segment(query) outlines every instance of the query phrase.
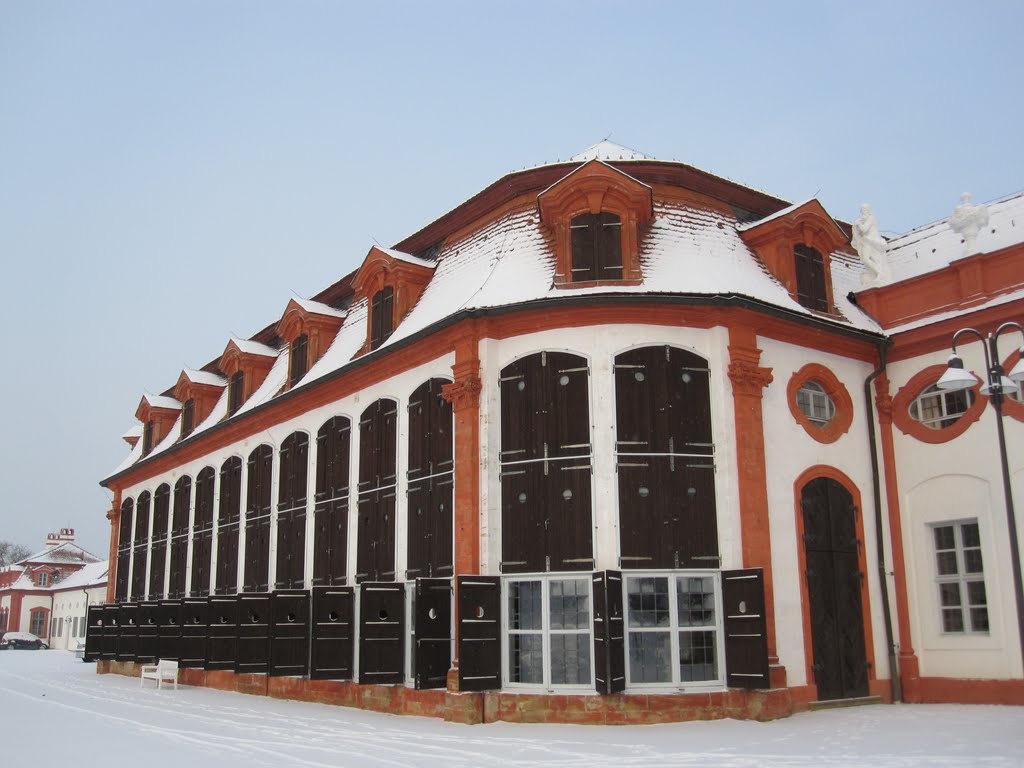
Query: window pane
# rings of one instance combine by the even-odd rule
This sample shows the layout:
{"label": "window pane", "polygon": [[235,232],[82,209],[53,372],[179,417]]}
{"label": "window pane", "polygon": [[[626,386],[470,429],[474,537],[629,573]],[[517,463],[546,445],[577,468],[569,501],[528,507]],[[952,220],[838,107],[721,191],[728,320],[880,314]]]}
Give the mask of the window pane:
{"label": "window pane", "polygon": [[551,636],[550,644],[551,648],[551,684],[587,684],[591,683],[590,644],[590,633],[571,633]]}
{"label": "window pane", "polygon": [[541,581],[519,581],[509,584],[509,617],[511,630],[540,630],[542,626],[542,607],[541,603],[542,585]]}
{"label": "window pane", "polygon": [[937,561],[938,573],[941,575],[955,575],[958,573],[957,560],[955,551],[937,552]]}
{"label": "window pane", "polygon": [[958,609],[945,609],[942,611],[943,625],[943,630],[947,632],[962,632],[964,628],[962,612]]}
{"label": "window pane", "polygon": [[955,545],[954,532],[953,526],[943,526],[934,528],[935,545],[937,550],[949,550],[954,549]]}
{"label": "window pane", "polygon": [[642,577],[628,579],[628,599],[629,627],[665,627],[670,625],[670,610],[667,577]]}
{"label": "window pane", "polygon": [[700,626],[712,626],[715,622],[715,604],[713,582],[711,577],[685,577],[677,579],[677,605],[679,626],[683,627]]}
{"label": "window pane", "polygon": [[982,557],[980,549],[971,549],[964,552],[964,563],[965,573],[983,573]]}
{"label": "window pane", "polygon": [[680,660],[680,680],[684,682],[713,680],[717,678],[716,651],[715,632],[703,631],[699,632],[679,632]]}
{"label": "window pane", "polygon": [[671,638],[669,632],[630,632],[629,637],[629,650],[630,680],[631,684],[651,682],[671,682]]}
{"label": "window pane", "polygon": [[966,523],[961,525],[961,531],[964,547],[980,547],[980,537],[978,523]]}
{"label": "window pane", "polygon": [[940,585],[941,604],[945,607],[961,606],[960,583],[945,583]]}
{"label": "window pane", "polygon": [[568,629],[589,629],[590,625],[588,580],[584,579],[574,579],[562,581],[553,581],[550,585],[550,611],[551,629],[555,630]]}
{"label": "window pane", "polygon": [[989,632],[989,624],[987,608],[970,608],[971,629],[975,632]]}
{"label": "window pane", "polygon": [[983,581],[973,581],[967,583],[967,591],[968,605],[972,606],[979,606],[987,604],[985,585]]}
{"label": "window pane", "polygon": [[519,683],[538,684],[543,683],[543,635],[537,634],[513,635],[509,637],[510,646],[509,657],[509,678],[511,682]]}

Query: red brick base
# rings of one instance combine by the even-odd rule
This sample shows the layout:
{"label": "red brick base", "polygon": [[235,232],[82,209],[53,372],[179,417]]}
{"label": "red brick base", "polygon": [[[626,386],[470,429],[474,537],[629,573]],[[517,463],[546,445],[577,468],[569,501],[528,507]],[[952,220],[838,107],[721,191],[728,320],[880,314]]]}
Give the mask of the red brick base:
{"label": "red brick base", "polygon": [[[582,724],[642,724],[729,718],[767,721],[790,715],[795,709],[790,690],[752,691],[730,690],[712,693],[676,694],[557,695],[499,692],[460,693],[443,689],[417,690],[400,686],[362,685],[352,682],[326,681],[184,668],[179,671],[179,683],[186,685],[358,708],[387,713],[434,717],[467,724],[501,721],[526,723],[551,722]],[[139,667],[135,663],[100,660],[97,664],[97,673],[139,676]]]}

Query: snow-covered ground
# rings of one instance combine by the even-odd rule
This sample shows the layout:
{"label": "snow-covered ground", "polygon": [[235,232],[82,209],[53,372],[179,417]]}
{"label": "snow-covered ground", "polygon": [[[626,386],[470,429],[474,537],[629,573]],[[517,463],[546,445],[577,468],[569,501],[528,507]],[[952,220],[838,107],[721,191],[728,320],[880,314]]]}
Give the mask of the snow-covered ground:
{"label": "snow-covered ground", "polygon": [[95,665],[78,661],[65,651],[8,651],[0,654],[0,762],[7,767],[33,764],[147,768],[231,768],[235,766],[315,767],[408,766],[484,767],[533,766],[619,767],[720,766],[731,768],[868,766],[875,768],[1024,765],[1024,707],[925,705],[874,706],[806,713],[771,723],[723,721],[647,726],[589,726],[492,724],[466,727],[432,719],[395,716],[190,687],[157,691],[151,683],[141,691],[138,680],[112,675],[95,675]]}

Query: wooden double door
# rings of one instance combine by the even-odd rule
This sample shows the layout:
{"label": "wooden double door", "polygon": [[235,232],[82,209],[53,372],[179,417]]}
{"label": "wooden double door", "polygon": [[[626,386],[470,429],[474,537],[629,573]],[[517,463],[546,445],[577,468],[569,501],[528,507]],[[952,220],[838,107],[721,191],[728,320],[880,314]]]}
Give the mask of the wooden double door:
{"label": "wooden double door", "polygon": [[859,547],[856,520],[858,512],[850,492],[834,479],[823,477],[808,482],[801,492],[807,591],[811,624],[814,678],[820,701],[868,696],[868,664],[866,653],[862,595],[863,574],[860,568]]}

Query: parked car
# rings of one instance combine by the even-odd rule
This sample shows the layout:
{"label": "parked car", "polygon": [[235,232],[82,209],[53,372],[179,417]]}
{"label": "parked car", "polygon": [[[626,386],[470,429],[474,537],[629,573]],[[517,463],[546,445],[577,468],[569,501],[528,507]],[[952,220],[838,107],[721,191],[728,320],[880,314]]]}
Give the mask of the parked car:
{"label": "parked car", "polygon": [[48,644],[35,635],[29,632],[12,631],[3,633],[0,637],[0,650],[13,649],[48,649]]}

